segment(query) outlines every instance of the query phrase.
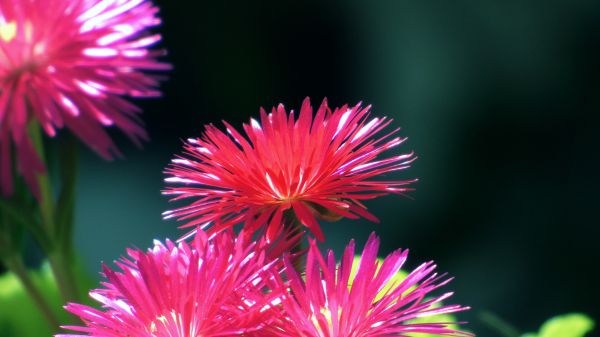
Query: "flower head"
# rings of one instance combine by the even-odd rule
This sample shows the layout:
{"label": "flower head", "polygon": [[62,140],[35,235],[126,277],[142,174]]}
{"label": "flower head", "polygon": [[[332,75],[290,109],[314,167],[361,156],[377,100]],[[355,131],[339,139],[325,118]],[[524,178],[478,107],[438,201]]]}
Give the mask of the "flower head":
{"label": "flower head", "polygon": [[[467,337],[472,335],[449,328],[450,322],[435,320],[435,316],[469,309],[458,305],[440,305],[440,302],[450,297],[453,293],[446,293],[442,295],[431,295],[431,292],[445,285],[449,280],[434,273],[435,265],[431,262],[424,263],[399,281],[395,276],[407,259],[407,251],[399,249],[387,256],[380,264],[377,260],[379,241],[373,233],[368,239],[357,267],[353,271],[354,249],[354,242],[349,243],[338,265],[331,250],[326,257],[322,256],[314,240],[311,241],[306,264],[306,271],[303,279],[293,268],[290,261],[286,259],[286,272],[290,281],[291,294],[282,303],[285,315],[277,324],[272,324],[268,330],[270,336],[311,337],[326,337],[415,336],[412,334],[424,334]],[[428,323],[416,323],[412,320],[424,317],[431,317]]]}
{"label": "flower head", "polygon": [[[136,250],[128,250],[129,259],[123,258],[116,264],[123,271],[117,272],[104,266],[104,272],[107,280],[104,284],[105,288],[91,291],[90,296],[104,306],[102,311],[84,305],[71,303],[65,308],[81,318],[86,325],[64,327],[78,332],[77,336],[158,337],[235,336],[262,328],[277,316],[272,310],[283,291],[270,275],[278,272],[278,260],[267,259],[269,247],[265,242],[247,242],[242,233],[236,238],[229,230],[216,235],[209,240],[203,232],[197,234],[191,244],[180,242],[177,246],[169,241],[165,244],[158,242],[146,253]],[[73,335],[56,335],[66,337]]]}
{"label": "flower head", "polygon": [[138,117],[139,109],[127,101],[126,97],[152,97],[160,95],[157,77],[142,72],[169,69],[169,65],[156,61],[165,51],[148,49],[160,39],[160,35],[147,33],[148,28],[158,25],[161,20],[155,16],[159,9],[146,0],[0,0],[0,190],[5,195],[12,193],[12,147],[16,155],[16,168],[23,176],[33,192],[37,194],[37,175],[46,170],[37,154],[28,133],[28,125],[32,122],[39,123],[47,135],[54,137],[56,130],[66,126],[95,151],[107,159],[119,153],[103,127],[115,125],[137,144],[147,137]]}
{"label": "flower head", "polygon": [[290,214],[310,230],[320,240],[325,239],[316,217],[326,218],[339,217],[376,219],[360,202],[390,193],[402,193],[411,189],[406,186],[415,180],[377,180],[378,176],[388,172],[407,168],[414,159],[412,152],[381,159],[380,154],[403,143],[405,138],[396,137],[397,129],[382,133],[392,120],[385,118],[369,118],[370,106],[362,107],[360,103],[352,107],[346,105],[331,112],[325,99],[314,116],[308,97],[303,103],[297,119],[292,111],[288,114],[281,104],[268,115],[262,108],[260,122],[252,119],[249,125],[244,125],[245,137],[224,121],[226,133],[209,124],[201,138],[189,139],[185,146],[185,154],[176,158],[166,172],[169,176],[165,181],[175,184],[163,193],[174,196],[173,200],[194,198],[193,204],[164,213],[165,218],[175,217],[188,222],[181,227],[199,226],[216,232],[243,222],[249,231],[268,223],[267,236],[271,238],[281,225],[284,214]]}

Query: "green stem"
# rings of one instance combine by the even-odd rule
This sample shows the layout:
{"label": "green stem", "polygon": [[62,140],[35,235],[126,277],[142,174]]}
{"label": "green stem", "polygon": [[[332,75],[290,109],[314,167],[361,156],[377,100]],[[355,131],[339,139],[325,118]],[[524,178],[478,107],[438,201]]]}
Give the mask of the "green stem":
{"label": "green stem", "polygon": [[[297,217],[291,209],[284,212],[283,221],[285,226],[299,232],[303,230],[304,226]],[[302,266],[302,262],[298,255],[304,248],[303,244],[304,240],[301,240],[297,246],[293,247],[289,254],[294,256],[294,261],[293,259],[294,267],[299,274],[303,274]]]}
{"label": "green stem", "polygon": [[[40,190],[40,211],[43,224],[47,232],[50,233],[54,232],[54,203],[51,184],[48,173],[46,173],[38,176],[38,183]],[[46,163],[45,153],[44,148],[41,128],[38,123],[32,122],[29,126],[29,132],[37,152],[42,162]]]}
{"label": "green stem", "polygon": [[[35,217],[31,214],[31,210],[27,207],[23,207],[24,202],[0,198],[0,212],[3,216],[2,220],[9,226],[5,229],[12,233],[15,228],[27,229],[37,241],[41,248],[45,251],[49,250],[51,246],[51,241],[46,232],[39,224]],[[12,240],[9,235],[9,240],[14,241],[14,237]],[[11,226],[7,224],[13,224]]]}
{"label": "green stem", "polygon": [[[72,142],[63,147],[66,149],[61,155],[65,165],[61,165],[61,193],[58,204],[55,205],[51,184],[48,173],[39,176],[38,181],[41,193],[40,210],[43,226],[51,241],[51,246],[47,248],[45,252],[62,297],[67,302],[78,301],[80,298],[75,275],[72,269],[74,265],[72,234],[73,212],[75,181],[75,171],[77,167],[77,146]],[[31,123],[29,129],[34,145],[41,159],[46,162],[41,129],[37,123]]]}
{"label": "green stem", "polygon": [[49,326],[54,331],[59,331],[60,327],[59,326],[58,320],[48,303],[34,283],[29,274],[25,266],[21,257],[17,255],[13,255],[13,256],[4,260],[4,263],[9,270],[16,275],[19,280],[29,295],[41,312]]}
{"label": "green stem", "polygon": [[488,311],[485,311],[480,314],[480,320],[501,335],[505,337],[520,337],[521,335],[516,328],[495,314]]}
{"label": "green stem", "polygon": [[73,234],[76,186],[78,166],[78,144],[75,138],[71,136],[65,142],[61,144],[60,151],[60,173],[61,189],[56,208],[56,227],[58,240],[65,245],[71,250],[73,250]]}
{"label": "green stem", "polygon": [[47,258],[60,292],[65,302],[78,302],[80,298],[78,287],[73,271],[72,266],[74,266],[74,260],[71,253],[58,249],[53,252],[48,254]]}

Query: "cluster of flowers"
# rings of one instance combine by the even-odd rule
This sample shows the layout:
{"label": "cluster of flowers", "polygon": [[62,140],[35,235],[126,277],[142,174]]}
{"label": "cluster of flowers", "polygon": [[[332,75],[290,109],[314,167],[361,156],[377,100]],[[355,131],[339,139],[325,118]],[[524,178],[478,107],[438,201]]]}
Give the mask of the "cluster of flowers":
{"label": "cluster of flowers", "polygon": [[448,282],[434,273],[435,266],[430,262],[422,264],[401,281],[395,283],[393,278],[407,258],[407,250],[398,250],[390,254],[380,264],[377,259],[379,240],[373,235],[368,239],[358,265],[354,264],[354,242],[348,245],[338,265],[331,250],[324,257],[313,240],[310,244],[303,276],[295,270],[291,255],[280,253],[288,250],[297,240],[285,240],[275,246],[264,239],[249,241],[243,232],[236,237],[231,231],[224,231],[209,238],[200,231],[190,243],[155,242],[154,247],[147,252],[128,250],[129,259],[124,258],[118,263],[121,273],[104,267],[106,278],[105,288],[92,291],[91,296],[105,307],[103,311],[79,304],[68,304],[67,309],[80,317],[86,323],[85,327],[74,326],[66,327],[89,336],[187,337],[206,336],[378,336],[406,335],[410,333],[422,333],[455,336],[470,336],[470,334],[451,329],[448,322],[410,324],[411,319],[460,311],[467,308],[456,305],[439,306],[440,302],[449,297],[450,293],[428,298],[429,293]]}
{"label": "cluster of flowers", "polygon": [[[192,204],[166,213],[166,217],[176,216],[189,221],[183,226],[195,229],[177,244],[157,242],[147,253],[133,249],[117,264],[121,273],[104,267],[105,288],[90,292],[91,296],[105,307],[102,311],[78,304],[69,304],[66,309],[82,318],[87,326],[67,328],[92,336],[294,336],[406,336],[417,333],[454,336],[471,336],[450,327],[451,322],[415,323],[414,319],[466,310],[462,306],[441,304],[451,293],[434,296],[430,293],[450,281],[443,275],[436,275],[433,262],[424,263],[402,279],[396,277],[407,258],[407,251],[399,249],[379,262],[377,258],[379,239],[372,233],[357,264],[352,241],[338,262],[331,250],[324,257],[313,238],[307,250],[298,249],[303,235],[299,228],[303,224],[319,239],[324,239],[316,218],[334,219],[343,216],[354,218],[361,215],[374,219],[359,201],[391,192],[403,193],[410,181],[381,181],[371,179],[382,173],[404,168],[414,159],[411,153],[384,159],[375,158],[383,151],[400,144],[404,140],[393,136],[396,130],[379,138],[372,138],[390,122],[384,118],[368,120],[369,108],[345,106],[332,112],[324,101],[313,119],[310,103],[306,99],[296,121],[281,105],[270,114],[261,111],[262,124],[254,120],[244,126],[246,138],[227,124],[227,135],[210,125],[201,139],[188,140],[185,155],[174,159],[166,181],[177,184],[164,192],[178,198],[196,198]],[[244,223],[243,231],[235,236],[232,225]],[[299,267],[303,258],[305,267]]]}
{"label": "cluster of flowers", "polygon": [[[441,304],[452,294],[430,295],[450,280],[435,273],[435,264],[426,262],[401,279],[397,277],[407,257],[407,250],[396,250],[380,262],[377,258],[379,239],[373,234],[368,240],[357,263],[351,241],[338,262],[331,250],[323,257],[316,242],[326,239],[318,221],[361,217],[377,221],[361,202],[390,193],[405,194],[414,180],[378,180],[379,175],[408,167],[415,158],[412,152],[381,159],[380,154],[405,142],[394,130],[381,134],[392,120],[384,118],[370,118],[370,106],[344,106],[332,111],[325,100],[315,113],[306,98],[297,117],[280,105],[244,126],[245,136],[225,122],[226,133],[209,124],[202,137],[186,141],[184,154],[176,158],[167,170],[169,187],[163,192],[174,200],[195,199],[191,204],[164,213],[164,217],[185,221],[184,227],[192,229],[177,242],[156,243],[146,252],[132,249],[117,264],[118,272],[104,265],[104,287],[90,292],[91,297],[102,305],[101,310],[72,302],[65,308],[82,319],[84,326],[67,326],[76,333],[56,336],[139,337],[274,336],[356,337],[425,334],[456,336],[471,336],[450,327],[450,322],[416,323],[415,319],[466,310],[462,306]],[[156,7],[146,0],[0,0],[0,193],[11,196],[15,171],[23,177],[33,194],[40,198],[39,177],[46,169],[30,131],[41,128],[49,137],[65,126],[106,159],[119,153],[103,127],[116,126],[136,143],[147,137],[137,115],[139,109],[124,98],[158,96],[158,77],[144,72],[170,69],[170,65],[157,61],[164,51],[150,49],[161,37],[146,30],[160,23]],[[317,240],[310,239],[308,249],[300,249],[305,226]],[[232,227],[243,224],[238,235]]]}

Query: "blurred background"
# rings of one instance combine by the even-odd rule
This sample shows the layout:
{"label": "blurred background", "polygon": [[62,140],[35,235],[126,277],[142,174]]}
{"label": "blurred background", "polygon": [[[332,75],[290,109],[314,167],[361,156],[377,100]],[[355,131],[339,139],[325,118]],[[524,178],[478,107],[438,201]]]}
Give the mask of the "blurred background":
{"label": "blurred background", "polygon": [[353,237],[362,245],[372,230],[382,237],[383,254],[399,247],[411,248],[410,267],[433,258],[442,270],[457,278],[448,286],[455,291],[454,301],[474,308],[460,317],[471,322],[468,327],[481,336],[497,336],[480,321],[479,314],[490,310],[524,331],[535,331],[544,320],[556,314],[580,310],[600,320],[600,287],[592,276],[598,267],[600,166],[599,154],[600,74],[600,2],[596,1],[332,1],[188,2],[158,0],[163,19],[163,44],[175,69],[163,87],[165,98],[140,102],[151,139],[140,152],[115,131],[126,159],[108,163],[84,149],[77,212],[77,245],[90,272],[97,276],[101,261],[111,262],[132,246],[147,248],[154,239],[177,238],[182,234],[175,221],[163,222],[160,213],[172,207],[161,193],[164,168],[181,149],[182,139],[201,135],[204,124],[226,120],[237,127],[257,115],[260,105],[268,108],[281,102],[295,110],[308,95],[317,106],[325,96],[333,106],[362,101],[373,105],[374,114],[391,116],[409,139],[401,150],[414,150],[419,157],[413,168],[400,174],[402,178],[419,177],[412,200],[392,195],[366,204],[381,219],[381,225],[363,221],[344,221],[324,224],[329,246],[339,250]]}

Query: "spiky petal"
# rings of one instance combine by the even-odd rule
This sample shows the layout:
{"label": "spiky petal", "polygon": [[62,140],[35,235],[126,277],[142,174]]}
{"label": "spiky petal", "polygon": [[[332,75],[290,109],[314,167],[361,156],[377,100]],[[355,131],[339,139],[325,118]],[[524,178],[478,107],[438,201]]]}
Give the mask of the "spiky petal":
{"label": "spiky petal", "polygon": [[13,151],[16,156],[16,168],[36,195],[38,191],[37,175],[45,171],[44,165],[36,153],[28,132],[28,124],[39,123],[47,135],[54,136],[57,129],[67,127],[102,157],[109,159],[119,152],[103,127],[115,125],[137,144],[147,137],[139,119],[139,108],[127,101],[126,97],[153,97],[161,95],[157,89],[159,77],[142,72],[170,69],[169,65],[156,60],[165,51],[149,49],[160,40],[160,35],[150,33],[148,29],[159,24],[158,9],[147,0],[0,0],[0,192],[8,196],[12,191]]}
{"label": "spiky petal", "polygon": [[78,336],[153,337],[236,336],[261,329],[278,315],[272,311],[274,304],[280,297],[283,289],[278,287],[271,275],[278,271],[277,260],[270,261],[267,257],[269,246],[264,242],[247,242],[243,233],[236,238],[229,230],[216,235],[209,240],[203,232],[196,235],[192,243],[180,242],[177,246],[169,241],[164,244],[156,241],[154,247],[145,253],[138,250],[128,250],[129,258],[122,258],[117,264],[121,271],[114,271],[105,266],[104,271],[107,281],[103,283],[105,288],[93,290],[89,295],[104,306],[102,311],[84,305],[71,303],[65,308],[82,319],[87,326],[70,326],[65,328],[76,331],[78,335],[56,335],[60,337]]}
{"label": "spiky petal", "polygon": [[282,304],[287,317],[268,329],[269,336],[314,337],[338,337],[415,336],[414,334],[425,334],[449,336],[471,336],[471,334],[454,330],[449,327],[451,322],[424,323],[418,324],[408,322],[412,319],[456,312],[469,309],[458,305],[440,305],[441,301],[450,297],[452,293],[432,296],[432,292],[450,281],[434,273],[435,265],[431,262],[424,263],[414,270],[400,282],[394,282],[394,277],[407,259],[408,250],[396,250],[385,258],[380,265],[377,260],[379,240],[373,233],[366,242],[357,270],[352,271],[354,256],[354,242],[350,243],[346,248],[340,262],[336,262],[333,252],[329,251],[326,257],[322,256],[314,240],[310,243],[304,279],[295,271],[290,261],[286,261],[286,268],[290,284],[291,294]]}
{"label": "spiky petal", "polygon": [[403,143],[406,139],[396,136],[398,129],[382,133],[392,120],[385,118],[369,118],[370,106],[362,107],[360,103],[352,107],[346,105],[331,111],[325,99],[314,115],[308,97],[303,103],[297,119],[292,111],[288,114],[281,104],[268,115],[262,108],[259,121],[252,119],[249,125],[244,125],[245,137],[224,121],[226,133],[209,124],[202,137],[187,140],[184,155],[176,158],[167,170],[166,182],[173,185],[165,190],[164,194],[174,196],[172,200],[188,198],[195,199],[190,205],[163,213],[166,219],[174,217],[187,222],[182,227],[199,227],[216,232],[243,222],[248,230],[253,230],[268,223],[267,235],[271,238],[281,224],[285,212],[291,213],[320,240],[325,239],[316,218],[340,217],[376,219],[360,202],[390,193],[403,193],[411,189],[406,186],[415,180],[382,180],[376,178],[386,173],[407,168],[414,159],[413,152],[380,159],[382,153]]}

